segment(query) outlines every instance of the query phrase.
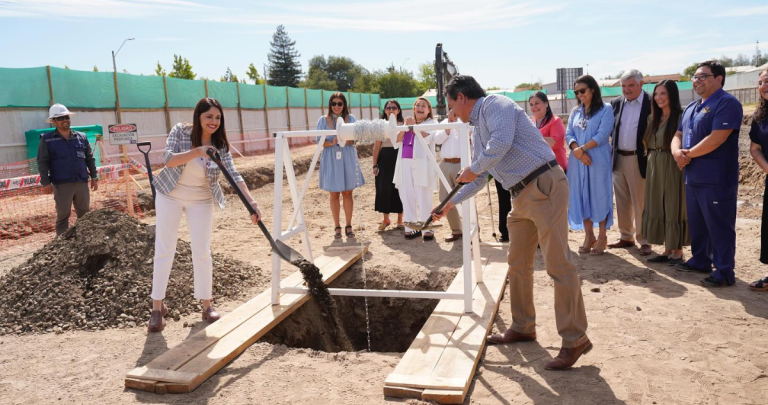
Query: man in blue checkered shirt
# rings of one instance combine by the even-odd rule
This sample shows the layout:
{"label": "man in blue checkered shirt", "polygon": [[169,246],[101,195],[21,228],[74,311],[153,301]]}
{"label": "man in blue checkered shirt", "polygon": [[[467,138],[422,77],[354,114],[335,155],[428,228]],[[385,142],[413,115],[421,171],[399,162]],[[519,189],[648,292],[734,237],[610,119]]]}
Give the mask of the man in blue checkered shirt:
{"label": "man in blue checkered shirt", "polygon": [[539,243],[544,256],[547,273],[555,280],[555,306],[557,328],[562,340],[562,348],[557,357],[545,365],[546,369],[560,370],[569,368],[584,354],[591,350],[592,345],[586,335],[587,321],[578,276],[572,260],[568,240],[567,208],[569,196],[568,182],[563,170],[558,166],[554,153],[520,107],[506,96],[488,95],[472,76],[460,75],[453,78],[446,88],[449,107],[462,121],[474,126],[472,164],[460,172],[457,182],[466,184],[434,219],[439,220],[455,205],[471,197],[484,187],[489,173],[512,194],[512,210],[507,219],[510,240],[508,257],[512,326],[505,333],[487,336],[490,343],[501,344],[536,340],[533,294],[533,264]]}

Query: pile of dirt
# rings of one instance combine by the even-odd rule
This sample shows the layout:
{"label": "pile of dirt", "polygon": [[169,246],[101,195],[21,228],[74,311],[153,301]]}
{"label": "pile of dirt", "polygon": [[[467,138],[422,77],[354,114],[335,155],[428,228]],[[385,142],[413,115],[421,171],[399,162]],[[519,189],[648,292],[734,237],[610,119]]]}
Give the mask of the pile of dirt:
{"label": "pile of dirt", "polygon": [[766,183],[766,173],[756,164],[751,156],[746,156],[742,154],[739,158],[740,168],[740,175],[739,184],[751,187],[762,192]]}
{"label": "pile of dirt", "polygon": [[[0,279],[0,291],[4,292],[4,299],[0,301],[0,335],[9,334],[60,332],[68,330],[93,330],[142,326],[146,324],[150,315],[154,248],[154,226],[148,226],[125,214],[111,209],[90,212],[81,218],[69,230],[40,249],[25,263],[13,269]],[[189,243],[179,240],[165,300],[169,310],[168,318],[179,319],[181,315],[200,311],[199,301],[193,297],[193,270]],[[214,253],[213,299],[238,298],[248,287],[266,284],[268,277],[258,268]]]}

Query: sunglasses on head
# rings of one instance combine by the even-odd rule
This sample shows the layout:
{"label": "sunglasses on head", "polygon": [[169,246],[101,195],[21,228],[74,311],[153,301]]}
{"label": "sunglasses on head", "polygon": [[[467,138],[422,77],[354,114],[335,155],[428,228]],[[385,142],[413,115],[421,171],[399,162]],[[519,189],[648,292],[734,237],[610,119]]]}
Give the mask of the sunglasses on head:
{"label": "sunglasses on head", "polygon": [[396,106],[389,106],[385,107],[385,110],[390,111],[394,111],[398,110],[398,107]]}
{"label": "sunglasses on head", "polygon": [[342,102],[332,102],[329,104],[333,107],[338,107],[336,106],[340,107],[344,106],[344,103]]}
{"label": "sunglasses on head", "polygon": [[70,116],[62,116],[54,118],[53,117],[53,121],[65,121],[70,120]]}
{"label": "sunglasses on head", "polygon": [[589,88],[583,88],[578,90],[574,89],[574,94],[576,95],[585,94],[588,89]]}

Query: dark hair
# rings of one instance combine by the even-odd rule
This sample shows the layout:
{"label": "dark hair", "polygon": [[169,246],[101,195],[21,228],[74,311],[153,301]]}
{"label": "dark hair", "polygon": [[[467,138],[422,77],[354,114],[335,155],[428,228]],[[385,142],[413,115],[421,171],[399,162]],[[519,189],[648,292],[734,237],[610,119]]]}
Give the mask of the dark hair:
{"label": "dark hair", "polygon": [[528,98],[530,103],[531,98],[535,97],[539,99],[547,104],[547,109],[541,126],[545,126],[552,119],[554,115],[549,104],[548,97],[544,92],[540,91],[536,91]]}
{"label": "dark hair", "polygon": [[[432,107],[430,102],[427,98],[423,97],[419,97],[414,101],[413,108],[415,110],[415,106],[418,101],[423,101],[427,103],[429,111],[427,117],[427,119],[433,119],[433,112]],[[414,119],[416,118],[415,115],[415,111],[414,113]]]}
{"label": "dark hair", "polygon": [[[349,116],[349,112],[348,103],[345,96],[342,92],[334,92],[330,97],[328,103],[328,112],[327,117],[332,120],[332,108],[331,104],[333,100],[337,98],[342,100],[344,104],[341,115],[344,121],[347,122],[347,117]],[[334,125],[336,124],[334,121]]]}
{"label": "dark hair", "polygon": [[[577,84],[585,84],[593,93],[590,106],[585,107],[585,114],[588,118],[592,116],[603,108],[604,104],[602,100],[600,87],[595,79],[589,75],[582,75],[575,80],[574,85]],[[581,106],[581,100],[576,96],[578,106]]]}
{"label": "dark hair", "polygon": [[202,125],[199,117],[213,108],[217,108],[221,114],[220,124],[216,131],[212,134],[211,140],[214,147],[225,152],[229,152],[229,144],[226,133],[225,124],[225,118],[221,104],[216,99],[210,98],[202,98],[197,104],[194,110],[191,137],[192,146],[197,147],[202,146]]}
{"label": "dark hair", "polygon": [[697,69],[703,67],[708,67],[711,71],[715,79],[719,76],[722,76],[722,81],[721,86],[724,86],[726,78],[726,72],[725,67],[715,60],[708,60],[710,61],[701,62],[697,67]]}
{"label": "dark hair", "polygon": [[384,108],[381,115],[381,119],[383,119],[387,120],[388,118],[386,110],[387,105],[392,104],[393,104],[398,108],[398,112],[396,116],[396,119],[398,123],[402,123],[404,122],[404,118],[402,114],[402,109],[399,103],[396,99],[390,99],[385,103]]}
{"label": "dark hair", "polygon": [[[768,117],[768,100],[761,96],[759,96],[759,102],[754,114],[754,118],[757,122],[761,122]],[[760,73],[758,77],[764,74],[768,73],[768,68],[764,68]]]}
{"label": "dark hair", "polygon": [[469,99],[478,99],[486,96],[486,92],[472,76],[466,75],[457,75],[452,78],[445,88],[445,93],[450,99],[455,100],[457,99],[459,92]]}
{"label": "dark hair", "polygon": [[647,146],[649,141],[656,133],[661,124],[663,110],[657,103],[655,99],[655,92],[658,87],[662,86],[667,90],[670,110],[670,114],[667,120],[664,136],[663,144],[661,148],[666,151],[671,151],[671,142],[677,130],[677,124],[683,112],[680,100],[678,87],[673,80],[661,80],[654,88],[651,98],[651,120],[650,124],[647,128],[643,138],[643,142],[647,152]]}

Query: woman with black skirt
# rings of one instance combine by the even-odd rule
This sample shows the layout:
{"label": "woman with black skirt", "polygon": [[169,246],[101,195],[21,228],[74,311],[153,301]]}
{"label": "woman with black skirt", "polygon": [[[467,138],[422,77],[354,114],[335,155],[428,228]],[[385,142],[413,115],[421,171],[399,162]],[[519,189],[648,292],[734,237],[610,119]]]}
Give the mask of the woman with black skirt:
{"label": "woman with black skirt", "polygon": [[[403,206],[396,187],[393,183],[394,174],[398,153],[394,148],[391,140],[387,139],[384,141],[376,141],[374,146],[373,155],[373,174],[375,177],[375,187],[376,191],[375,200],[375,211],[383,214],[383,219],[378,228],[380,231],[384,231],[391,223],[389,214],[398,213],[396,229],[404,229],[403,220]],[[395,115],[398,125],[402,125],[404,121],[399,102],[393,99],[386,102],[381,118],[386,120],[391,115]]]}
{"label": "woman with black skirt", "polygon": [[[760,101],[754,114],[749,135],[751,141],[750,152],[755,162],[764,172],[768,173],[768,160],[765,155],[768,154],[768,68],[762,70],[758,78],[758,91],[760,95]],[[768,265],[768,176],[766,179],[766,188],[764,192],[761,233],[761,247],[760,262]],[[768,291],[768,274],[766,276],[749,284],[751,289],[757,291]]]}

